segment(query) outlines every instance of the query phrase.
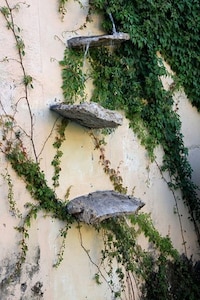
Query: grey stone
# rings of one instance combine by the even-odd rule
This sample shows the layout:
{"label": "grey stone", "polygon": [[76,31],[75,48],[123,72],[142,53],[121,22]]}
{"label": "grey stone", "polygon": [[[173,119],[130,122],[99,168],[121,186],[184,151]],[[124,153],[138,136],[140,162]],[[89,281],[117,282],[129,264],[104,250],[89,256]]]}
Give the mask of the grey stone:
{"label": "grey stone", "polygon": [[90,102],[86,102],[76,105],[63,104],[51,105],[50,109],[69,119],[74,121],[85,127],[90,128],[98,129],[103,128],[114,128],[122,124],[123,119],[121,115],[118,113],[114,111],[110,110],[104,108],[98,104],[93,102],[89,103]]}
{"label": "grey stone", "polygon": [[128,215],[135,213],[144,206],[144,203],[139,199],[115,192],[116,191],[97,191],[92,193],[78,197],[70,201],[67,205],[67,209],[68,213],[75,216],[79,221],[84,222],[88,224],[95,224],[99,223],[104,220],[110,218],[117,216]]}
{"label": "grey stone", "polygon": [[129,34],[121,32],[117,32],[111,35],[107,35],[89,36],[85,36],[75,37],[68,40],[67,43],[68,47],[73,48],[78,48],[89,47],[110,46],[114,46],[130,39],[130,38]]}

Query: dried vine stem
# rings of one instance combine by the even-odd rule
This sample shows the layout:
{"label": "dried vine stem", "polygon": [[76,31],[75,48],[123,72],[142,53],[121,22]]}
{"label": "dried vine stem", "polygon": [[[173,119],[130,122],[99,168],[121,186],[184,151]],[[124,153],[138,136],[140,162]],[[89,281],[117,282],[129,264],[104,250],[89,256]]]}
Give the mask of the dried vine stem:
{"label": "dried vine stem", "polygon": [[22,70],[23,76],[24,90],[25,94],[24,98],[26,102],[27,105],[30,118],[30,139],[34,155],[36,162],[38,161],[38,158],[34,141],[34,120],[33,116],[28,95],[28,88],[29,86],[33,88],[32,83],[32,77],[26,73],[25,67],[24,64],[23,57],[25,54],[25,50],[24,52],[25,47],[24,43],[22,39],[18,34],[19,31],[20,33],[20,28],[16,25],[14,21],[13,10],[17,8],[17,5],[12,8],[7,0],[5,0],[7,10],[3,9],[1,9],[1,13],[2,13],[7,23],[7,28],[11,30],[13,34],[16,44],[18,54],[19,58],[19,61],[17,60],[20,64]]}
{"label": "dried vine stem", "polygon": [[[139,288],[138,288],[136,280],[134,274],[129,272],[127,272],[127,276],[126,278],[128,289],[129,300],[136,300],[134,288],[132,278],[133,276],[133,280],[134,279],[137,290],[138,292],[139,290]],[[138,300],[140,300],[140,298],[138,295]]]}
{"label": "dried vine stem", "polygon": [[[181,213],[180,215],[178,203],[174,190],[170,187],[169,183],[166,178],[165,178],[161,169],[157,161],[155,159],[155,162],[157,166],[162,178],[169,188],[173,196],[175,203],[176,212],[178,217],[180,228],[181,235],[183,243],[182,244],[184,248],[185,255],[187,256],[186,241],[184,237],[184,231],[182,222],[181,217]],[[197,235],[198,238],[198,232],[196,232]],[[196,231],[196,227],[195,230]]]}
{"label": "dried vine stem", "polygon": [[44,142],[40,151],[38,154],[38,158],[39,158],[44,150],[45,147],[48,141],[53,133],[57,123],[60,118],[61,117],[57,117],[53,124],[53,125],[47,137]]}
{"label": "dried vine stem", "polygon": [[93,260],[90,255],[88,250],[85,247],[83,243],[82,235],[81,231],[81,227],[79,223],[78,224],[78,228],[77,226],[78,230],[80,239],[80,243],[81,247],[84,251],[88,257],[91,263],[97,268],[98,272],[101,276],[102,278],[106,283],[113,294],[115,293],[115,292],[112,287],[109,283],[108,281],[102,272],[100,268]]}
{"label": "dried vine stem", "polygon": [[105,141],[97,138],[94,134],[95,133],[90,133],[90,135],[94,142],[95,148],[93,149],[97,150],[95,149],[99,150],[100,154],[99,158],[99,162],[103,168],[104,172],[109,176],[110,180],[112,183],[115,191],[120,192],[118,193],[126,194],[127,192],[127,187],[123,186],[123,180],[119,170],[120,163],[116,170],[115,169],[111,167],[111,162],[106,158],[105,153],[105,148],[102,146],[105,145]]}

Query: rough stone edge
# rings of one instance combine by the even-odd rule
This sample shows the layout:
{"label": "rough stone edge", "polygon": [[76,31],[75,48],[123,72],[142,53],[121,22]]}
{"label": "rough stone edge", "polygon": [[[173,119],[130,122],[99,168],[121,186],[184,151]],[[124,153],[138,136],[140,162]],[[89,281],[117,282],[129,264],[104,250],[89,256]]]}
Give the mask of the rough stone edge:
{"label": "rough stone edge", "polygon": [[[56,112],[64,117],[76,122],[82,125],[83,126],[90,128],[106,128],[110,127],[111,128],[115,128],[118,126],[122,125],[123,121],[123,119],[122,115],[115,111],[110,110],[104,108],[97,103],[93,102],[83,102],[85,103],[77,104],[78,105],[70,104],[66,104],[64,103],[51,105],[50,108],[51,110]],[[83,112],[83,116],[87,114],[90,115],[94,115],[92,116],[103,123],[104,120],[106,124],[104,126],[96,127],[95,126],[91,127],[86,125],[82,119],[72,116],[73,110],[74,112],[78,111]],[[71,114],[71,116],[68,115]]]}
{"label": "rough stone edge", "polygon": [[111,35],[107,35],[91,36],[84,36],[74,37],[68,40],[67,39],[67,43],[68,47],[73,48],[81,48],[81,47],[89,45],[89,47],[107,46],[112,44],[115,45],[115,43],[121,43],[130,39],[130,37],[128,33],[118,32]]}
{"label": "rough stone edge", "polygon": [[[119,216],[130,215],[136,213],[145,205],[140,199],[122,194],[111,190],[112,191],[98,191],[91,193],[87,195],[80,196],[70,201],[66,206],[67,212],[75,216],[78,220],[78,221],[93,225],[101,222],[106,219],[115,217]],[[112,205],[111,209],[119,204],[120,200],[123,203],[125,200],[127,205],[131,207],[125,211],[124,209],[118,212],[115,208],[112,213],[108,211],[108,206],[112,201]],[[102,200],[105,207],[105,213],[103,213],[99,197],[102,195],[104,197],[106,193],[108,197],[112,197],[114,194],[114,198],[119,196],[118,203],[115,203],[117,199]],[[97,204],[95,208],[95,203]]]}

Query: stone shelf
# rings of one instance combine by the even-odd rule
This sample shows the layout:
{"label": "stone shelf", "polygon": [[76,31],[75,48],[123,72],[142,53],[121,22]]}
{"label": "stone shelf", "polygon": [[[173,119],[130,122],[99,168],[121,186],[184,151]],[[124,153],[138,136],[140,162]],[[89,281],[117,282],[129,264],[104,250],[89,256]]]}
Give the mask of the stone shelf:
{"label": "stone shelf", "polygon": [[73,48],[83,48],[83,47],[87,48],[88,46],[90,47],[109,46],[114,46],[119,44],[130,39],[130,38],[129,34],[121,32],[116,32],[115,34],[109,35],[89,36],[85,36],[75,37],[68,40],[67,43],[68,47]]}
{"label": "stone shelf", "polygon": [[144,203],[139,199],[121,194],[114,191],[97,191],[87,195],[81,196],[74,199],[69,202],[66,207],[68,213],[76,217],[78,221],[84,222],[91,225],[99,223],[106,219],[118,216],[129,215],[135,213],[144,206]]}
{"label": "stone shelf", "polygon": [[88,103],[90,102],[85,102],[77,105],[65,104],[59,104],[53,105],[49,108],[66,118],[78,123],[83,126],[89,128],[97,129],[106,128],[115,128],[120,125],[122,125],[123,117],[118,113],[114,111],[106,109],[94,102]]}

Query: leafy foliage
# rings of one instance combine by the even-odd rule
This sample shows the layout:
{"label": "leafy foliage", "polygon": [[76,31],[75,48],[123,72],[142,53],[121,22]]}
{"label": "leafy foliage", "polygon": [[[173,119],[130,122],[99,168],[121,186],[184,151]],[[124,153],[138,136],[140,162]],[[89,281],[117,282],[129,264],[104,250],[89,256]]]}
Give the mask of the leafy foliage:
{"label": "leafy foliage", "polygon": [[[122,289],[125,285],[124,281],[130,272],[136,274],[138,283],[142,292],[141,299],[146,300],[151,300],[186,299],[191,300],[198,299],[200,295],[199,286],[200,281],[199,262],[195,264],[192,260],[180,255],[173,247],[169,238],[161,236],[154,227],[148,214],[138,214],[130,217],[130,225],[125,218],[117,218],[113,220],[107,220],[103,222],[102,226],[105,231],[104,248],[102,251],[102,260],[107,262],[110,267],[109,273],[113,273],[113,261],[115,258],[119,266],[115,271],[120,280]],[[149,242],[151,251],[145,251],[140,245],[138,239],[141,233],[144,233]],[[118,291],[119,296],[122,294]]]}
{"label": "leafy foliage", "polygon": [[166,260],[165,258],[160,259],[159,262],[158,269],[151,272],[145,285],[144,290],[145,292],[142,298],[144,300],[152,299],[159,300],[173,300],[177,299],[192,300],[198,299],[200,296],[199,283],[200,285],[200,277],[199,262],[194,264],[191,259],[184,256],[180,256],[177,260],[173,261]]}
{"label": "leafy foliage", "polygon": [[59,180],[61,168],[60,166],[61,162],[61,158],[63,154],[63,153],[60,149],[61,146],[65,139],[65,130],[68,124],[68,120],[64,119],[62,119],[61,124],[60,123],[57,127],[57,133],[56,140],[53,144],[53,146],[56,150],[56,153],[51,163],[51,164],[54,168],[54,174],[52,178],[53,182],[53,185],[55,188],[59,186]]}
{"label": "leafy foliage", "polygon": [[63,60],[59,63],[63,67],[62,72],[63,86],[62,84],[63,93],[65,100],[65,102],[69,104],[74,102],[79,99],[84,99],[85,95],[84,91],[85,85],[85,76],[82,70],[83,68],[83,57],[82,52],[78,51],[70,50],[66,48]]}
{"label": "leafy foliage", "polygon": [[55,193],[47,184],[44,173],[40,169],[39,164],[33,161],[20,149],[19,145],[17,145],[7,153],[7,158],[10,162],[13,168],[19,176],[23,178],[26,183],[26,187],[29,192],[34,199],[39,201],[40,209],[43,209],[48,212],[52,213],[54,217],[64,220],[68,221],[69,223],[72,222],[72,218],[67,212],[65,208],[66,204],[58,199]]}
{"label": "leafy foliage", "polygon": [[[199,2],[195,0],[168,1],[164,3],[157,1],[150,0],[143,2],[136,0],[117,1],[93,0],[91,6],[93,10],[98,10],[104,17],[103,27],[108,31],[112,31],[112,25],[107,13],[113,13],[118,31],[124,31],[130,34],[131,40],[119,47],[111,53],[105,48],[90,50],[89,60],[92,67],[91,75],[95,87],[92,99],[111,109],[123,109],[130,121],[130,125],[146,147],[152,159],[154,158],[153,151],[156,145],[161,144],[165,152],[162,171],[168,170],[171,177],[170,188],[182,190],[183,197],[189,208],[193,222],[200,221],[200,204],[196,191],[196,187],[191,180],[192,171],[187,159],[187,150],[184,146],[180,119],[172,107],[173,103],[172,91],[164,91],[159,76],[167,74],[161,62],[156,55],[158,50],[176,73],[178,77],[175,82],[183,86],[192,103],[200,111],[199,92],[199,60],[197,44],[199,40]],[[101,227],[105,233],[102,254],[102,261],[107,260],[109,268],[107,276],[111,276],[113,271],[113,259],[116,259],[119,267],[115,270],[123,290],[125,275],[131,273],[136,275],[143,283],[143,299],[199,299],[199,271],[198,264],[194,265],[192,261],[180,256],[173,247],[168,237],[161,237],[154,227],[148,215],[140,214],[129,218],[129,222],[124,218],[117,218],[112,220],[104,221]],[[28,190],[33,198],[38,201],[37,205],[31,203],[27,205],[29,209],[22,226],[15,228],[23,235],[20,242],[21,254],[16,267],[19,272],[26,258],[27,246],[26,240],[29,236],[27,227],[30,227],[32,217],[36,218],[38,211],[42,209],[68,224],[60,231],[63,240],[55,267],[62,261],[66,235],[70,225],[75,220],[66,211],[65,203],[58,199],[54,190],[48,186],[44,173],[40,168],[33,138],[33,117],[28,97],[27,88],[32,86],[32,77],[25,72],[23,61],[25,53],[25,45],[20,34],[20,28],[14,24],[12,10],[18,7],[10,8],[6,0],[7,6],[0,9],[6,21],[7,28],[11,30],[14,36],[22,70],[27,104],[31,121],[31,135],[29,136],[35,156],[35,162],[28,156],[21,140],[19,132],[15,131],[12,121],[4,122],[1,116],[2,136],[1,149],[16,172],[24,181]],[[63,67],[62,73],[63,79],[63,90],[65,102],[70,103],[85,100],[85,85],[86,75],[83,71],[83,52],[66,49],[63,61],[59,64]],[[113,184],[115,190],[126,193],[119,171],[111,168],[110,161],[106,160],[104,149],[98,141],[96,148],[100,150],[100,163]],[[64,132],[66,125],[63,121],[58,129],[58,134],[53,145],[56,151],[52,164],[54,168],[53,183],[54,188],[59,185],[60,163],[62,152],[60,148],[65,138]],[[12,182],[7,174],[8,198],[11,210],[21,216],[16,207],[13,197]],[[146,251],[140,247],[137,239],[140,233],[144,234],[153,252]],[[68,0],[59,0],[59,10],[63,17],[66,12],[65,5]],[[112,289],[115,298],[120,297],[122,292]],[[99,273],[95,273],[95,281],[101,285]],[[14,133],[14,139],[8,139],[9,132]],[[200,232],[195,222],[196,233]],[[114,285],[111,277],[109,284]]]}
{"label": "leafy foliage", "polygon": [[[109,14],[113,15],[117,31],[129,33],[131,40],[111,50],[103,47],[94,49],[90,48],[88,54],[88,59],[92,67],[90,75],[94,84],[94,89],[91,100],[97,102],[109,109],[122,109],[130,121],[130,125],[148,151],[150,158],[154,160],[154,150],[157,145],[162,145],[164,152],[162,172],[168,171],[170,176],[169,187],[174,191],[180,188],[184,200],[188,207],[195,229],[199,243],[200,239],[199,225],[200,217],[200,201],[197,195],[197,188],[191,180],[192,170],[187,158],[188,151],[184,144],[180,118],[173,106],[173,92],[177,89],[183,87],[192,104],[200,111],[199,58],[199,52],[198,48],[200,23],[199,18],[199,2],[187,0],[162,2],[154,0],[143,1],[135,0],[112,0],[108,2],[104,0],[93,0],[90,4],[93,11],[100,13],[103,17],[102,26],[106,32],[112,32],[113,26]],[[113,258],[125,268],[126,272],[133,272],[143,280],[143,299],[199,299],[199,280],[196,276],[195,267],[191,261],[178,255],[172,246],[169,238],[162,238],[153,226],[149,217],[140,214],[130,220],[134,226],[129,227],[124,220],[119,219],[106,221],[102,226],[106,230],[105,247],[102,253],[102,259],[107,261],[110,269],[108,273],[109,277],[113,271]],[[174,72],[174,83],[167,92],[163,87],[160,77],[169,75],[164,67],[162,59],[158,57],[158,51]],[[154,256],[143,250],[137,242],[138,234],[135,225],[148,239],[154,250]],[[101,152],[101,162],[106,174],[111,175],[110,162],[105,159],[104,151],[101,145],[97,145]],[[63,62],[67,67],[74,51],[69,49]],[[71,95],[72,103],[76,97],[76,89],[80,97],[80,90],[74,88]],[[123,271],[120,267],[118,274],[123,287]],[[75,81],[64,81],[70,90]],[[80,75],[80,64],[77,64],[77,74]],[[69,98],[64,94],[65,102]],[[121,181],[119,187],[124,188]],[[83,54],[79,53],[82,59]],[[68,69],[64,69],[67,74]]]}
{"label": "leafy foliage", "polygon": [[[192,171],[187,158],[189,152],[184,145],[183,136],[181,132],[181,122],[179,116],[173,106],[173,95],[174,89],[182,85],[194,106],[200,109],[199,95],[200,91],[199,78],[199,58],[197,45],[200,38],[198,33],[199,23],[199,2],[195,0],[191,1],[181,0],[178,4],[173,1],[162,3],[158,1],[114,1],[94,0],[91,5],[93,10],[96,10],[104,16],[103,27],[106,31],[111,32],[113,27],[109,14],[113,16],[117,30],[129,33],[131,39],[112,51],[104,47],[89,50],[88,59],[92,67],[90,75],[94,84],[94,90],[91,100],[99,103],[108,109],[123,109],[130,122],[131,127],[140,139],[142,144],[146,147],[151,158],[154,159],[154,148],[161,143],[164,150],[163,164],[162,171],[168,170],[170,177],[169,187],[175,190],[179,188],[182,192],[183,198],[188,207],[200,244],[200,235],[198,223],[200,219],[200,201],[197,195],[197,186],[191,181]],[[65,100],[74,102],[77,96],[82,97],[79,101],[84,100],[84,87],[81,60],[83,63],[83,53],[68,49],[65,53],[65,57],[61,64],[66,66],[63,72],[63,87]],[[158,50],[170,65],[176,74],[174,83],[175,87],[165,91],[159,76],[168,75],[161,59],[157,56]]]}
{"label": "leafy foliage", "polygon": [[153,52],[160,51],[177,75],[192,103],[200,110],[200,102],[199,73],[200,67],[198,43],[200,38],[199,35],[200,25],[199,14],[200,4],[198,0],[191,0],[171,1],[162,2],[154,0],[143,1],[135,0],[118,1],[112,0],[108,2],[104,0],[93,0],[92,5],[104,15],[106,20],[103,26],[107,30],[111,31],[112,25],[108,17],[108,12],[112,13],[118,31],[130,33],[133,46],[142,50],[146,47]]}
{"label": "leafy foliage", "polygon": [[[109,7],[105,1],[93,1],[93,5],[104,15],[105,19],[103,26],[107,31],[111,31],[112,25],[108,16],[108,11],[114,15],[117,30],[130,33],[131,41],[123,44],[111,53],[108,49],[90,49],[90,61],[93,68],[92,76],[95,89],[91,100],[99,102],[104,106],[113,109],[123,109],[130,121],[130,125],[146,147],[153,160],[153,151],[156,145],[161,144],[165,152],[162,171],[168,170],[171,178],[169,185],[175,189],[180,188],[183,194],[183,198],[189,209],[193,221],[200,220],[200,203],[197,193],[197,188],[191,180],[192,170],[187,159],[188,152],[184,145],[180,119],[173,106],[172,90],[165,91],[159,76],[167,74],[161,59],[157,55],[158,50],[176,73],[177,78],[175,82],[184,86],[185,90],[193,104],[199,109],[199,76],[195,75],[199,72],[199,62],[197,44],[200,35],[196,32],[200,22],[198,22],[199,6],[198,1],[181,1],[177,4],[171,1],[164,4],[158,1],[148,1],[144,2],[138,1],[109,1]],[[195,225],[197,234],[200,242],[198,225]],[[197,25],[194,29],[194,20],[196,20]]]}

